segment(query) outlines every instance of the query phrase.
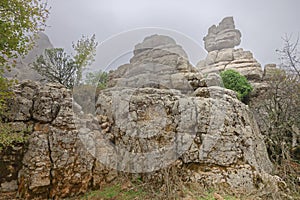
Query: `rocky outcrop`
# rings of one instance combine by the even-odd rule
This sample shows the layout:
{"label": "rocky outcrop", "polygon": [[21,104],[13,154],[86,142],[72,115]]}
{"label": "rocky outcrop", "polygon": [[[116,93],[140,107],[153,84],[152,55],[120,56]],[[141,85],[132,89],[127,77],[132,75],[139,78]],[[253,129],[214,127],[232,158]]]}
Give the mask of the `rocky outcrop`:
{"label": "rocky outcrop", "polygon": [[7,72],[6,70],[5,75],[5,76],[9,78],[14,78],[18,80],[26,80],[26,79],[30,80],[39,81],[45,79],[29,66],[29,65],[35,61],[37,57],[43,54],[45,49],[53,48],[53,46],[50,41],[47,35],[41,32],[40,32],[37,37],[35,43],[35,45],[32,50],[28,52],[28,53],[24,58],[20,58],[18,59],[15,67],[11,68],[11,71]]}
{"label": "rocky outcrop", "polygon": [[267,64],[266,66],[265,64],[263,75],[263,80],[265,81],[269,81],[272,77],[273,76],[275,75],[273,74],[280,73],[285,73],[284,70],[280,69],[275,65],[277,64]]}
{"label": "rocky outcrop", "polygon": [[262,67],[253,56],[253,55],[250,51],[246,51],[241,48],[235,50],[234,47],[240,44],[241,32],[235,28],[234,22],[232,17],[225,17],[220,23],[218,27],[214,25],[209,29],[208,34],[204,39],[205,49],[209,52],[206,58],[198,63],[197,67],[201,72],[205,74],[214,73],[218,73],[225,70],[229,69],[233,69],[245,76],[252,82],[260,82],[262,78],[263,74]]}
{"label": "rocky outcrop", "polygon": [[201,79],[201,75],[193,73],[196,70],[189,62],[186,54],[180,45],[176,44],[172,38],[160,35],[154,35],[150,37],[146,37],[142,43],[136,45],[134,51],[134,56],[130,59],[130,63],[119,67],[116,71],[112,72],[109,76],[110,81],[108,82],[109,87],[117,86],[130,87],[144,87],[148,85],[155,84],[159,87],[192,90],[191,86],[187,82],[195,81],[194,87],[198,87],[196,83],[198,79]]}
{"label": "rocky outcrop", "polygon": [[[174,45],[174,42],[170,39],[171,44],[163,44],[159,42],[160,36],[147,37],[142,44],[136,46],[135,53],[130,63],[121,67],[110,74],[110,87],[102,91],[96,104],[96,113],[107,121],[102,124],[107,141],[97,134],[91,133],[88,138],[101,138],[96,142],[96,149],[101,149],[106,154],[99,154],[98,160],[102,160],[111,167],[123,171],[139,173],[158,170],[172,163],[179,163],[177,166],[184,175],[183,179],[192,182],[201,182],[204,186],[215,187],[225,187],[230,190],[249,193],[254,192],[266,193],[265,186],[272,182],[276,183],[266,190],[278,190],[278,185],[280,178],[271,176],[272,165],[268,158],[263,138],[252,115],[247,106],[238,100],[235,93],[219,86],[219,76],[211,74],[205,78],[184,60],[184,54],[165,52],[165,46]],[[155,45],[145,48],[141,51],[136,49],[149,43]],[[156,175],[151,173],[147,176],[154,176],[154,180]],[[107,146],[98,144],[112,144]],[[158,41],[149,42],[157,39]]]}
{"label": "rocky outcrop", "polygon": [[239,30],[235,29],[235,25],[234,22],[233,17],[226,17],[220,22],[218,26],[215,25],[211,26],[208,30],[208,34],[203,38],[205,46],[205,49],[209,52],[217,50],[225,49],[226,48],[234,48],[234,47],[239,45],[241,41],[241,34]]}
{"label": "rocky outcrop", "polygon": [[260,82],[262,78],[263,74],[262,68],[261,66],[250,51],[245,51],[241,48],[237,49],[228,48],[226,49],[218,50],[209,52],[205,60],[201,61],[197,64],[197,68],[204,74],[214,73],[218,73],[225,70],[229,69],[233,69],[237,71],[243,75],[247,77],[248,80],[256,82]]}
{"label": "rocky outcrop", "polygon": [[[118,174],[113,170],[109,170],[95,159],[86,149],[79,136],[79,132],[76,126],[76,119],[72,107],[72,93],[61,85],[49,83],[45,85],[35,82],[27,80],[15,86],[14,91],[17,97],[10,101],[8,113],[5,120],[25,131],[28,138],[27,144],[20,144],[12,150],[19,150],[20,154],[13,153],[8,149],[0,153],[0,162],[3,169],[9,173],[1,175],[1,186],[0,191],[5,191],[17,189],[19,198],[24,199],[58,199],[81,194],[92,188],[98,188],[101,183],[111,181]],[[99,124],[96,118],[86,116],[86,119],[81,119],[81,123],[91,123],[93,121]],[[15,167],[13,171],[9,171],[11,164]]]}
{"label": "rocky outcrop", "polygon": [[[109,182],[116,178],[118,174],[126,172],[143,174],[147,178],[157,179],[161,177],[160,170],[175,163],[180,163],[176,166],[182,173],[182,179],[188,182],[197,182],[209,187],[224,187],[228,190],[243,193],[258,193],[260,197],[279,190],[280,178],[269,175],[273,167],[268,157],[262,136],[248,107],[239,101],[234,92],[220,87],[220,77],[213,73],[205,78],[190,64],[184,51],[174,40],[165,36],[155,35],[147,38],[135,47],[134,55],[129,64],[122,66],[110,74],[109,87],[100,93],[93,107],[95,112],[88,114],[82,112],[82,106],[72,102],[71,92],[60,85],[48,83],[44,85],[30,81],[22,82],[14,87],[16,96],[10,103],[10,110],[5,120],[11,123],[20,123],[33,128],[26,134],[29,136],[28,145],[23,157],[21,169],[13,173],[18,173],[17,180],[1,177],[1,187],[6,186],[13,181],[17,182],[18,194],[21,199],[45,198],[60,199],[80,194],[92,188],[99,188],[101,184]],[[74,93],[74,99],[82,94]]]}

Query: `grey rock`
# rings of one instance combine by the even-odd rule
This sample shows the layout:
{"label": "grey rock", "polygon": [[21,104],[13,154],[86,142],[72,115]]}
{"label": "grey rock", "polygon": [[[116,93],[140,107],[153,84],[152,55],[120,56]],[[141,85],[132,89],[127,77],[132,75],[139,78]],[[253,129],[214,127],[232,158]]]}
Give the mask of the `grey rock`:
{"label": "grey rock", "polygon": [[263,80],[268,81],[272,79],[272,76],[273,78],[275,74],[281,73],[285,73],[285,71],[277,67],[276,64],[269,64],[265,65],[263,73]]}
{"label": "grey rock", "polygon": [[18,185],[16,180],[11,180],[13,181],[1,183],[0,190],[2,192],[12,192],[17,190],[18,189]]}
{"label": "grey rock", "polygon": [[248,80],[255,82],[261,82],[262,77],[263,73],[261,66],[253,56],[253,54],[249,51],[245,51],[241,48],[237,49],[232,49],[223,49],[222,50],[209,52],[206,58],[198,63],[197,67],[202,73],[206,74],[215,73],[219,73],[225,70],[229,69],[233,69],[237,71],[241,74],[247,77]]}
{"label": "grey rock", "polygon": [[[99,188],[102,184],[112,182],[122,172],[140,173],[145,177],[152,177],[156,180],[163,176],[162,168],[172,166],[179,170],[183,180],[200,183],[206,186],[219,187],[230,186],[223,189],[253,193],[261,191],[266,195],[278,190],[281,180],[271,175],[273,166],[268,157],[264,140],[248,106],[237,100],[235,92],[222,88],[218,74],[211,74],[204,76],[192,67],[187,60],[178,61],[183,57],[175,53],[166,53],[164,49],[181,49],[170,37],[154,36],[146,39],[136,47],[138,49],[128,65],[124,65],[110,74],[110,86],[100,92],[96,102],[96,113],[86,114],[80,112],[82,105],[73,105],[71,92],[61,85],[52,83],[44,84],[26,80],[15,86],[16,97],[11,104],[10,113],[7,117],[8,121],[18,122],[16,126],[34,127],[29,130],[29,145],[22,161],[22,165],[17,178],[20,199],[62,199],[84,193],[93,188]],[[232,51],[224,50],[223,55],[219,55],[220,67],[226,62],[237,64],[227,53]],[[226,20],[220,27],[233,28],[231,22]],[[243,62],[248,59],[241,56],[238,58]],[[161,38],[157,42],[154,38]],[[7,182],[0,180],[0,184]],[[188,168],[192,164],[194,168]]]}
{"label": "grey rock", "polygon": [[218,50],[217,56],[215,62],[231,61],[233,60],[233,49],[229,49],[231,48],[227,49],[223,49],[219,51]]}
{"label": "grey rock", "polygon": [[23,58],[19,58],[15,67],[10,69],[12,70],[10,72],[6,71],[4,75],[9,78],[14,78],[18,80],[26,80],[26,79],[30,80],[39,81],[45,79],[45,78],[40,75],[34,70],[30,67],[30,64],[34,62],[38,56],[42,55],[43,54],[45,49],[49,49],[54,47],[53,46],[50,41],[48,37],[45,33],[40,32],[37,37],[35,43],[35,45],[32,50],[29,51],[27,55]]}
{"label": "grey rock", "polygon": [[240,44],[241,40],[240,41],[241,35],[241,34],[239,30],[235,29],[234,20],[233,22],[233,17],[226,17],[220,22],[218,26],[214,25],[209,28],[208,33],[203,39],[205,43],[205,49],[209,52],[216,50],[219,50],[227,48],[233,48],[238,45]]}

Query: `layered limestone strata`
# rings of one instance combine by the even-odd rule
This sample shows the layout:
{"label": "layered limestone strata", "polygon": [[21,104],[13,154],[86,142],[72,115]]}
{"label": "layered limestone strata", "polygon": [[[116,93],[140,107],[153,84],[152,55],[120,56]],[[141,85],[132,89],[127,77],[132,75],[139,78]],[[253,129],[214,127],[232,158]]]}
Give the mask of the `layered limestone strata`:
{"label": "layered limestone strata", "polygon": [[235,28],[233,17],[225,17],[217,26],[215,25],[211,26],[208,30],[208,31],[207,35],[203,38],[205,46],[205,49],[209,52],[217,50],[219,50],[227,48],[234,48],[234,47],[239,45],[241,41],[241,34],[239,30]]}
{"label": "layered limestone strata", "polygon": [[[183,49],[172,39],[166,36],[155,35],[147,38],[135,47],[134,56],[127,65],[123,65],[109,75],[109,87],[101,91],[94,105],[95,113],[82,113],[82,107],[73,101],[71,92],[60,85],[49,83],[45,85],[30,81],[20,82],[14,89],[16,96],[10,103],[6,121],[15,125],[27,127],[28,144],[24,146],[24,156],[17,158],[22,164],[19,169],[13,172],[14,179],[5,176],[1,177],[1,189],[12,183],[21,199],[45,198],[60,199],[85,193],[92,188],[99,188],[101,184],[110,182],[121,173],[128,172],[142,174],[144,178],[157,180],[163,175],[162,169],[171,165],[181,171],[181,179],[190,182],[196,182],[209,187],[223,187],[227,190],[243,193],[255,193],[262,196],[279,191],[280,178],[270,175],[273,167],[268,157],[263,138],[248,107],[239,101],[234,92],[220,87],[220,78],[216,75],[204,76],[191,65]],[[82,94],[72,94],[75,99]],[[1,163],[5,157],[1,155]]]}

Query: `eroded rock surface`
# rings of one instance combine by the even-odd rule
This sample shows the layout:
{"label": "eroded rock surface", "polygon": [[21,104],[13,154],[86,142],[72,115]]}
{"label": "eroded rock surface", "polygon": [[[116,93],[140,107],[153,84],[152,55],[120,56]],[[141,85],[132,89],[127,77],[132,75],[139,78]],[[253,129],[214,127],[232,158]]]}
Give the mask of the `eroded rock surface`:
{"label": "eroded rock surface", "polygon": [[242,48],[235,49],[235,46],[239,45],[241,41],[241,35],[240,31],[235,28],[234,22],[232,17],[226,17],[220,22],[219,26],[213,25],[208,31],[208,35],[204,39],[205,47],[208,53],[205,59],[200,61],[197,65],[197,69],[199,69],[203,74],[218,73],[225,70],[232,69],[237,71],[241,74],[247,77],[248,80],[252,83],[254,83],[254,86],[261,87],[261,83],[263,75],[262,67],[258,61],[253,56],[252,52],[243,50]]}
{"label": "eroded rock surface", "polygon": [[235,29],[235,25],[234,22],[233,17],[226,17],[220,22],[218,26],[214,25],[209,28],[208,30],[208,34],[203,38],[205,45],[205,49],[209,52],[216,50],[219,50],[227,48],[233,48],[241,43],[241,34],[239,30]]}
{"label": "eroded rock surface", "polygon": [[[10,109],[5,119],[10,123],[19,127],[20,131],[26,130],[26,133],[29,139],[26,145],[16,147],[14,151],[18,150],[20,153],[16,158],[15,153],[2,152],[0,159],[1,163],[6,167],[2,170],[9,172],[1,177],[1,191],[7,191],[9,186],[12,191],[16,186],[18,189],[18,196],[22,199],[60,199],[66,197],[82,194],[91,188],[98,188],[101,183],[110,181],[117,175],[114,170],[109,170],[100,163],[97,163],[95,159],[86,149],[81,140],[76,126],[72,103],[72,93],[61,85],[49,83],[45,85],[28,80],[16,85],[14,89],[16,96],[9,104]],[[81,122],[92,121],[98,123],[96,118],[87,118],[89,120],[81,120]],[[15,170],[9,171],[14,166]],[[7,157],[6,153],[11,156]]]}
{"label": "eroded rock surface", "polygon": [[[114,180],[120,173],[127,172],[144,174],[144,177],[156,179],[162,176],[161,169],[175,163],[181,163],[175,166],[182,172],[182,179],[191,182],[197,182],[210,187],[225,187],[230,190],[245,193],[262,191],[264,195],[277,191],[280,180],[269,174],[273,167],[268,157],[262,136],[248,107],[239,101],[234,92],[220,87],[220,77],[216,74],[205,77],[190,64],[183,49],[172,39],[166,36],[153,35],[135,47],[134,55],[129,64],[122,66],[110,74],[109,88],[101,91],[94,106],[95,112],[91,114],[83,113],[81,105],[72,102],[71,92],[60,85],[49,83],[45,85],[30,81],[22,82],[15,87],[16,97],[10,103],[10,111],[6,121],[13,123],[20,122],[33,127],[29,134],[28,148],[22,160],[22,165],[17,177],[18,194],[23,199],[44,198],[60,199],[83,193],[92,188],[99,188],[101,184]],[[1,187],[5,188],[13,180],[4,178],[1,179]],[[274,183],[271,187],[270,182]]]}
{"label": "eroded rock surface", "polygon": [[[249,192],[264,190],[264,185],[270,182],[276,182],[276,177],[268,175],[272,170],[272,165],[268,158],[263,138],[252,115],[247,106],[239,101],[234,92],[220,87],[219,75],[211,73],[205,78],[192,67],[182,69],[181,65],[190,66],[183,62],[165,61],[168,56],[178,61],[179,54],[152,58],[153,52],[157,51],[153,46],[134,55],[131,63],[123,66],[111,74],[111,86],[100,94],[96,105],[98,114],[105,117],[109,123],[104,123],[105,133],[116,149],[120,149],[121,156],[116,158],[123,164],[121,170],[138,172],[142,170],[147,171],[164,167],[168,163],[180,162],[181,171],[186,174],[183,179],[193,182],[200,182],[207,186],[216,187],[225,185],[234,190]],[[230,55],[219,56],[219,60],[232,60],[234,55],[240,59],[251,59],[252,55],[232,51]],[[172,146],[175,140],[176,148],[169,151],[168,147]],[[160,46],[160,52],[165,47],[157,42],[154,46]],[[108,157],[113,158],[112,151],[106,151]],[[142,62],[137,62],[135,57],[142,57]],[[182,87],[172,84],[179,81]],[[149,156],[150,157],[140,157],[138,153]],[[193,82],[187,77],[194,77]],[[174,81],[171,77],[178,77]],[[277,185],[272,188],[278,190]],[[194,85],[196,79],[198,84]]]}
{"label": "eroded rock surface", "polygon": [[246,51],[241,48],[237,49],[227,48],[228,49],[217,50],[209,52],[205,60],[201,61],[197,64],[197,68],[204,74],[214,73],[218,73],[225,70],[229,69],[233,69],[237,71],[241,74],[247,77],[248,80],[256,82],[260,82],[262,78],[263,74],[262,68],[261,66],[250,51]]}

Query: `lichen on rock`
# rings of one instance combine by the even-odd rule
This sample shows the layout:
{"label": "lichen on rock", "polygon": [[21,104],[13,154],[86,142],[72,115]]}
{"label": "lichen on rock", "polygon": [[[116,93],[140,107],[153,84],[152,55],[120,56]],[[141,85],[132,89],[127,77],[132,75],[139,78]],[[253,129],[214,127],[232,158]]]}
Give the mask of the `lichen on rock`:
{"label": "lichen on rock", "polygon": [[[52,83],[44,84],[28,81],[21,82],[14,87],[16,97],[12,100],[7,120],[11,122],[21,122],[34,127],[29,134],[29,145],[22,160],[22,168],[17,172],[18,193],[21,199],[45,198],[59,199],[84,193],[93,188],[99,188],[101,184],[111,182],[121,173],[127,172],[144,174],[146,178],[157,178],[163,168],[176,163],[182,163],[176,166],[182,173],[182,179],[188,182],[199,182],[205,186],[222,187],[243,193],[250,193],[262,190],[267,195],[278,189],[279,179],[271,175],[273,167],[268,157],[263,138],[248,107],[237,99],[234,92],[221,87],[220,78],[216,73],[205,77],[202,72],[191,65],[182,47],[168,36],[154,35],[148,37],[135,47],[134,54],[129,63],[110,73],[108,87],[96,97],[95,113],[84,113],[81,106],[73,102],[72,93],[61,85]],[[249,53],[238,50],[225,49],[218,53],[210,52],[209,62],[232,62],[236,59],[253,59]],[[218,27],[233,30],[234,26],[226,20]],[[9,184],[4,177],[1,181],[1,188]],[[270,182],[274,183],[271,187]]]}

